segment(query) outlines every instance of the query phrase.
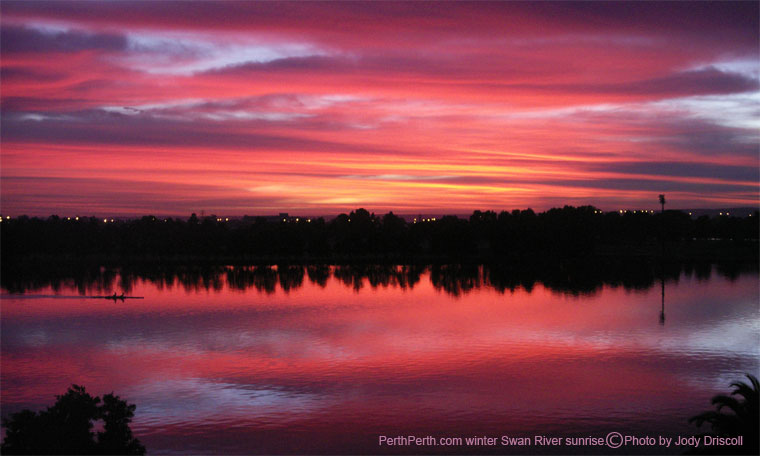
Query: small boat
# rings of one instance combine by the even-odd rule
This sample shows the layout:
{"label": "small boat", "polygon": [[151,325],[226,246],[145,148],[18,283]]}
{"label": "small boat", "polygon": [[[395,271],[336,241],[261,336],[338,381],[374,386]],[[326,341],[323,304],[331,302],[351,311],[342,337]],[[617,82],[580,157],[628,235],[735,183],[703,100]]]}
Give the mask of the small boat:
{"label": "small boat", "polygon": [[117,300],[136,299],[144,299],[144,297],[129,296],[125,296],[123,292],[120,296],[115,293],[113,295],[107,296],[90,296],[90,298],[99,299],[105,299],[117,301]]}

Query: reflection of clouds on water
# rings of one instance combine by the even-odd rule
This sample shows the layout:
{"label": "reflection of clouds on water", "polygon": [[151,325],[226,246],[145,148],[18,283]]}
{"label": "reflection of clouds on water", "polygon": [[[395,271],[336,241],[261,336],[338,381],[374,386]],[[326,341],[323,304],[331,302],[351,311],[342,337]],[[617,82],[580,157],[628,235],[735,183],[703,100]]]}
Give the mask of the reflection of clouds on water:
{"label": "reflection of clouds on water", "polygon": [[47,332],[43,329],[36,330],[30,331],[21,335],[22,344],[31,347],[42,347],[50,343],[50,338]]}
{"label": "reflection of clouds on water", "polygon": [[320,409],[329,404],[329,398],[309,392],[292,390],[272,385],[250,385],[219,382],[204,378],[182,378],[164,379],[148,378],[145,382],[132,385],[124,394],[129,396],[131,401],[141,404],[135,422],[135,428],[150,432],[150,428],[183,424],[191,424],[196,421],[187,418],[195,415],[208,425],[224,423],[234,426],[236,420],[245,419],[248,426],[252,420],[263,426],[269,424],[286,425],[290,417],[301,416]]}
{"label": "reflection of clouds on water", "polygon": [[[701,326],[693,331],[683,331],[680,338],[674,340],[670,339],[663,341],[662,346],[667,349],[679,349],[684,352],[691,351],[698,351],[715,356],[719,356],[726,353],[732,353],[738,356],[757,356],[760,352],[760,319],[757,315],[745,314],[732,319],[715,321]],[[752,303],[748,303],[750,309]]]}
{"label": "reflection of clouds on water", "polygon": [[684,281],[673,285],[668,303],[668,324],[665,329],[650,325],[658,291],[654,287],[647,292],[629,293],[610,287],[595,295],[581,298],[557,295],[544,288],[503,296],[485,287],[452,301],[422,285],[410,294],[399,294],[399,289],[364,293],[357,298],[333,282],[323,292],[331,296],[329,308],[323,299],[310,301],[315,285],[307,286],[288,296],[268,297],[222,293],[189,303],[180,292],[161,291],[141,307],[123,306],[99,307],[101,314],[91,315],[87,306],[61,326],[55,309],[67,309],[59,305],[42,311],[45,316],[32,320],[25,318],[7,329],[3,339],[6,350],[44,345],[92,345],[104,348],[115,355],[127,355],[139,351],[160,354],[178,352],[191,356],[236,353],[266,358],[347,363],[383,355],[415,355],[474,352],[511,346],[549,346],[588,350],[642,350],[677,353],[735,353],[741,356],[752,354],[752,330],[758,324],[751,301],[756,292],[751,285],[734,286],[719,279],[708,283]]}
{"label": "reflection of clouds on water", "polygon": [[[653,415],[683,418],[665,426],[665,431],[685,431],[687,419],[742,372],[758,370],[757,275],[748,274],[729,279],[714,274],[709,280],[692,279],[687,271],[667,284],[667,323],[659,325],[660,285],[634,291],[608,283],[592,294],[557,293],[553,287],[539,285],[505,294],[483,283],[470,287],[471,275],[457,295],[444,292],[432,280],[428,269],[413,288],[385,287],[355,289],[332,276],[321,284],[307,280],[287,293],[248,291],[223,286],[219,291],[188,293],[185,288],[161,289],[148,281],[136,281],[133,293],[147,298],[127,303],[81,299],[3,299],[2,330],[3,365],[2,406],[9,411],[45,402],[75,381],[98,393],[114,391],[138,405],[135,424],[150,449],[160,439],[175,442],[167,446],[188,448],[182,439],[191,434],[198,437],[192,452],[208,453],[209,444],[222,429],[239,429],[239,437],[272,430],[315,432],[317,426],[340,430],[348,422],[406,431],[423,423],[435,423],[447,434],[467,424],[480,426],[474,431],[551,429],[584,431],[614,425],[648,432]],[[456,268],[439,273],[455,283]]]}

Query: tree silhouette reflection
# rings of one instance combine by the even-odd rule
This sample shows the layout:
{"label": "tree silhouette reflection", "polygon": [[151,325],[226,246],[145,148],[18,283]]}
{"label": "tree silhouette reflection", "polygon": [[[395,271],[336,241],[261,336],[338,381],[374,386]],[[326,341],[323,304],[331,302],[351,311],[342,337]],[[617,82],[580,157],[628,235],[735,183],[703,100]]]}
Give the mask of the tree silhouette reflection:
{"label": "tree silhouette reflection", "polygon": [[286,292],[297,289],[302,285],[304,276],[304,267],[300,265],[277,265],[277,275],[281,289]]}
{"label": "tree silhouette reflection", "polygon": [[254,289],[271,295],[279,289],[286,292],[303,287],[306,277],[310,283],[323,287],[332,279],[357,291],[367,286],[413,289],[427,273],[434,288],[454,296],[465,294],[477,288],[491,288],[500,293],[511,292],[520,289],[531,292],[538,283],[555,292],[577,295],[596,294],[603,286],[622,287],[628,290],[645,290],[660,282],[677,282],[682,273],[701,281],[709,279],[713,271],[734,281],[742,273],[758,270],[755,264],[666,263],[659,265],[645,259],[620,261],[595,259],[586,261],[476,264],[463,263],[420,265],[367,264],[311,265],[290,264],[245,266],[195,265],[133,265],[118,267],[106,267],[77,264],[61,265],[50,264],[32,268],[21,267],[1,270],[0,285],[6,292],[15,294],[31,292],[48,288],[56,293],[66,289],[76,289],[80,295],[110,295],[115,292],[129,295],[139,281],[151,283],[160,289],[178,286],[189,292],[208,291],[222,291],[225,287],[241,291]]}
{"label": "tree silhouette reflection", "polygon": [[308,277],[311,282],[316,284],[323,288],[326,287],[328,280],[330,276],[330,267],[327,265],[308,265],[306,268]]}

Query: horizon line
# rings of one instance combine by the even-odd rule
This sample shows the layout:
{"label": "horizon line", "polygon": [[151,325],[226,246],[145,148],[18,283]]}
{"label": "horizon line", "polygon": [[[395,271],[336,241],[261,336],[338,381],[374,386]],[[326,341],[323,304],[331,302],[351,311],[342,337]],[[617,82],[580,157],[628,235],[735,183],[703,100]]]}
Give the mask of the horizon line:
{"label": "horizon line", "polygon": [[[235,214],[201,210],[183,214],[151,213],[111,213],[98,215],[73,212],[69,214],[61,215],[57,213],[42,214],[26,213],[13,214],[0,212],[0,218],[4,219],[21,217],[38,218],[58,217],[62,218],[101,218],[126,220],[150,217],[165,219],[175,219],[185,217],[191,217],[194,213],[198,218],[219,217],[226,218],[231,220],[249,217],[255,218],[259,217],[270,218],[276,217],[301,218],[322,218],[329,219],[336,218],[341,215],[346,215],[359,210],[365,210],[371,214],[379,216],[391,213],[400,217],[408,217],[423,216],[428,217],[461,216],[470,217],[475,211],[496,213],[533,210],[537,215],[555,209],[561,209],[565,207],[579,208],[584,207],[590,207],[605,213],[612,213],[643,212],[656,213],[660,212],[660,208],[627,208],[605,209],[589,204],[575,206],[571,205],[555,206],[542,210],[537,210],[530,207],[495,210],[491,209],[473,209],[468,212],[418,211],[369,210],[363,207],[354,208],[349,210],[329,213],[287,212]],[[760,210],[760,206],[728,206],[724,207],[694,208],[696,207],[666,208],[667,211],[697,212],[704,214],[715,212],[728,212],[732,211],[753,213]]]}

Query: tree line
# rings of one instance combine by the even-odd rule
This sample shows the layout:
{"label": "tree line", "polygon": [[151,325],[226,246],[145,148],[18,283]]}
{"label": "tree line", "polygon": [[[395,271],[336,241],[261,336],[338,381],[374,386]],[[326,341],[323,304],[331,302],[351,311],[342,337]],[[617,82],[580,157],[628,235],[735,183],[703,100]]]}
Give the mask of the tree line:
{"label": "tree line", "polygon": [[289,257],[335,258],[357,256],[437,256],[463,258],[467,257],[542,256],[576,257],[591,255],[607,247],[646,248],[655,253],[661,242],[723,240],[738,246],[751,245],[759,238],[758,212],[744,218],[724,216],[692,218],[682,211],[648,212],[604,212],[592,206],[566,206],[538,213],[530,209],[508,212],[474,211],[468,219],[453,216],[409,222],[391,212],[380,216],[361,208],[328,221],[323,218],[273,221],[263,217],[247,218],[249,222],[220,220],[217,216],[161,219],[151,216],[125,221],[105,222],[101,219],[80,217],[76,220],[52,216],[44,218],[22,216],[0,222],[0,247],[4,260],[36,255],[85,256],[89,255],[130,256],[182,256],[216,258]]}

